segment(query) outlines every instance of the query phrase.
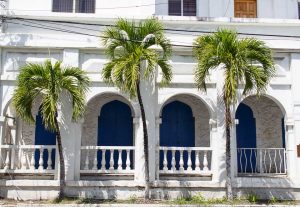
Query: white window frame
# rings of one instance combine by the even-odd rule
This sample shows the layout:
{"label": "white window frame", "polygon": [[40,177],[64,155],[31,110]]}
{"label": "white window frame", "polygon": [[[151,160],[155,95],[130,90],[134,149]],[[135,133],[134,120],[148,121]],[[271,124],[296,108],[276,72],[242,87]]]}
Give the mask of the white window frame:
{"label": "white window frame", "polygon": [[[184,16],[183,13],[184,13],[183,8],[183,1],[185,0],[180,0],[181,6],[181,14],[177,16]],[[198,11],[197,7],[198,3],[198,0],[194,0],[196,1],[196,12],[195,16],[198,16]],[[169,10],[169,1],[171,0],[168,0],[168,10]],[[170,15],[169,12],[169,11],[168,11],[168,15]]]}
{"label": "white window frame", "polygon": [[[56,12],[59,13],[77,13],[77,14],[82,12],[76,12],[76,0],[71,0],[73,1],[73,5],[72,12]],[[96,13],[96,1],[98,0],[94,0],[95,2],[95,9],[93,13],[89,13],[92,14]],[[51,7],[52,13],[53,11],[53,4],[54,0],[52,0],[51,3],[52,3]]]}

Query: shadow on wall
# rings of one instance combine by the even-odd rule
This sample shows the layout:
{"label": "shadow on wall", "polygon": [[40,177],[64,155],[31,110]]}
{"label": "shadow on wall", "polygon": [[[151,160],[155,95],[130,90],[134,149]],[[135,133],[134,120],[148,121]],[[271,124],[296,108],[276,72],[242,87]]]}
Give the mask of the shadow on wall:
{"label": "shadow on wall", "polygon": [[295,189],[292,184],[292,183],[289,179],[282,177],[272,177],[274,178],[258,177],[254,178],[248,177],[242,177],[240,178],[236,178],[234,184],[235,192],[237,197],[245,197],[248,195],[257,195],[258,199],[267,200],[276,198],[278,200],[295,200],[296,198],[295,194],[299,194],[299,189]]}

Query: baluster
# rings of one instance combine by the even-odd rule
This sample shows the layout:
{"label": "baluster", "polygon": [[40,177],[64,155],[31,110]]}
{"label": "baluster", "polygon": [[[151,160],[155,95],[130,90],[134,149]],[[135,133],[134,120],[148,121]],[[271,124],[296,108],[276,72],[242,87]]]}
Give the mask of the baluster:
{"label": "baluster", "polygon": [[114,170],[114,149],[110,149],[110,165],[109,170]]}
{"label": "baluster", "polygon": [[192,171],[192,167],[190,166],[192,166],[191,155],[191,150],[188,150],[188,160],[187,164],[188,168],[187,166],[187,171]]}
{"label": "baluster", "polygon": [[199,151],[195,151],[195,157],[196,155],[195,162],[195,171],[200,171],[200,162],[199,155]]}
{"label": "baluster", "polygon": [[246,151],[249,149],[244,149],[245,165],[245,169],[244,173],[247,173],[247,168],[248,160]]}
{"label": "baluster", "polygon": [[279,173],[282,173],[282,154],[280,148],[279,150],[279,160],[280,158],[279,162],[280,160]]}
{"label": "baluster", "polygon": [[40,150],[40,152],[39,165],[38,170],[43,170],[43,166],[44,162],[43,157],[43,153],[44,149],[42,148],[38,150]]}
{"label": "baluster", "polygon": [[264,156],[263,160],[264,166],[263,172],[266,173],[267,173],[267,169],[266,160],[266,155],[267,151],[268,150],[264,149]]}
{"label": "baluster", "polygon": [[179,150],[180,154],[180,159],[179,163],[180,167],[179,169],[180,171],[184,171],[184,165],[183,154],[183,150]]}
{"label": "baluster", "polygon": [[27,168],[26,156],[25,149],[22,149],[21,154],[21,168],[22,170],[26,170]]}
{"label": "baluster", "polygon": [[252,157],[252,150],[253,150],[251,147],[250,152],[250,157],[249,160],[252,174],[254,171],[253,170]]}
{"label": "baluster", "polygon": [[9,149],[7,149],[6,152],[6,157],[5,161],[4,165],[5,163],[4,170],[6,170],[10,169],[10,160],[9,153]]}
{"label": "baluster", "polygon": [[52,152],[51,154],[52,150],[53,149],[49,148],[47,149],[48,155],[47,166],[47,170],[52,170],[53,169],[52,166],[52,157],[51,156]]}
{"label": "baluster", "polygon": [[208,165],[207,155],[207,151],[204,151],[203,165],[203,171],[208,171],[209,170]]}
{"label": "baluster", "polygon": [[35,150],[33,148],[33,151],[31,155],[30,166],[30,170],[35,170],[35,152],[34,154]]}
{"label": "baluster", "polygon": [[272,171],[272,160],[270,151],[272,150],[268,149],[269,161],[270,161],[269,164],[269,172],[267,173],[271,173]]}
{"label": "baluster", "polygon": [[122,150],[119,149],[118,152],[118,170],[122,170]]}
{"label": "baluster", "polygon": [[126,150],[126,170],[130,170],[130,163],[131,165],[130,160],[130,150]]}
{"label": "baluster", "polygon": [[263,156],[262,149],[257,149],[259,152],[259,173],[264,173],[263,168]]}
{"label": "baluster", "polygon": [[85,162],[84,170],[89,170],[89,150],[87,150]]}
{"label": "baluster", "polygon": [[274,152],[275,153],[274,157],[275,171],[276,175],[278,173],[277,166],[277,149],[275,149]]}
{"label": "baluster", "polygon": [[97,165],[98,161],[97,160],[97,151],[98,151],[96,148],[95,152],[94,157],[92,170],[98,170]]}
{"label": "baluster", "polygon": [[175,171],[176,170],[176,166],[174,165],[176,165],[175,154],[176,150],[172,150],[172,156],[171,167],[172,171]]}
{"label": "baluster", "polygon": [[167,163],[168,165],[167,158],[167,150],[164,149],[163,151],[164,153],[163,168],[164,171],[167,171],[168,170]]}
{"label": "baluster", "polygon": [[105,170],[106,168],[105,167],[106,163],[105,154],[106,150],[104,148],[102,151],[102,155],[101,166],[101,170]]}

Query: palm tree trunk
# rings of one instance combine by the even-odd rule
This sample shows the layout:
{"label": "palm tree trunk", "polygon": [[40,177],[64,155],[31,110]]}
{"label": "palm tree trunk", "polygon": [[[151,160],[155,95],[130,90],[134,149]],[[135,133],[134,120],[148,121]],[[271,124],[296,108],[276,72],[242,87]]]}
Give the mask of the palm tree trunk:
{"label": "palm tree trunk", "polygon": [[233,200],[232,184],[231,177],[231,146],[230,142],[231,138],[230,130],[231,126],[231,117],[230,106],[225,102],[225,116],[226,134],[226,174],[227,178],[226,183],[226,191],[227,199],[229,200]]}
{"label": "palm tree trunk", "polygon": [[63,199],[64,195],[65,179],[65,166],[63,154],[63,149],[62,145],[61,136],[58,124],[57,118],[55,118],[56,132],[56,137],[58,149],[59,155],[60,168],[59,183],[59,193],[58,198],[59,200]]}
{"label": "palm tree trunk", "polygon": [[148,133],[147,129],[145,112],[143,103],[140,90],[140,83],[141,82],[137,81],[137,95],[140,108],[141,112],[143,128],[144,146],[145,165],[145,199],[150,199],[150,192],[149,175],[149,156],[148,137]]}

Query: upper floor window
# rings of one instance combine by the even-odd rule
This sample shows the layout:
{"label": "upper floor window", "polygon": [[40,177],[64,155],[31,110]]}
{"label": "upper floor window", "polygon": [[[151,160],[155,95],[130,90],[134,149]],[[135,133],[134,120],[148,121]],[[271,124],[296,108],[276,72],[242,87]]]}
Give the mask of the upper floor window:
{"label": "upper floor window", "polygon": [[235,17],[246,18],[256,18],[257,16],[257,1],[255,0],[235,0],[234,3],[234,15]]}
{"label": "upper floor window", "polygon": [[95,13],[95,0],[53,0],[53,4],[52,9],[53,12],[70,12],[70,13],[75,11],[77,13]]}
{"label": "upper floor window", "polygon": [[168,11],[169,15],[176,16],[196,16],[196,0],[169,0],[168,3]]}

